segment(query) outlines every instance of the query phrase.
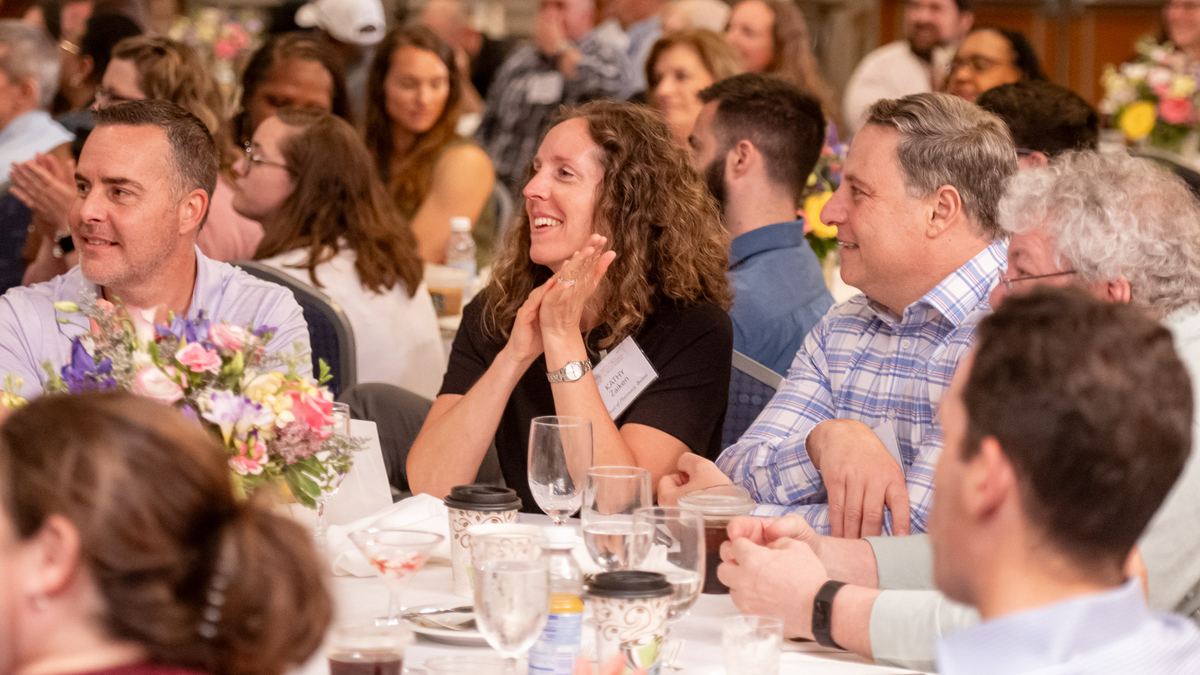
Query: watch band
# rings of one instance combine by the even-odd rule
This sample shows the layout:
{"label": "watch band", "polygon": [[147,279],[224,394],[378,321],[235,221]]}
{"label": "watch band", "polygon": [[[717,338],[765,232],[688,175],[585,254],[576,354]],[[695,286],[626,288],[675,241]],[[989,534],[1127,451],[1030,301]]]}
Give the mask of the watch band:
{"label": "watch band", "polygon": [[577,381],[593,368],[589,359],[582,361],[575,361],[569,362],[557,371],[547,373],[548,380],[552,383],[563,383]]}
{"label": "watch band", "polygon": [[843,649],[832,637],[832,606],[835,595],[846,583],[838,581],[830,580],[822,585],[814,599],[812,615],[812,629],[815,641],[822,646]]}
{"label": "watch band", "polygon": [[71,233],[67,233],[62,235],[56,236],[54,245],[52,249],[53,257],[62,259],[65,255],[74,251],[75,247]]}

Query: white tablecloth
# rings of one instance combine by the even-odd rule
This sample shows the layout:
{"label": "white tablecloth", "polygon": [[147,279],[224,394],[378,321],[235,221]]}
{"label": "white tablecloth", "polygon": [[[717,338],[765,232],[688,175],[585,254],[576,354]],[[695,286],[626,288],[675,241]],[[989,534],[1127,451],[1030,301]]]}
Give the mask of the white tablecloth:
{"label": "white tablecloth", "polygon": [[[739,613],[728,596],[701,595],[689,615],[671,629],[671,640],[684,639],[676,664],[683,672],[701,675],[721,675],[721,620]],[[785,641],[785,653],[781,662],[781,675],[878,675],[912,672],[875,666],[855,655],[824,648],[810,642],[800,643]],[[386,615],[388,596],[379,580],[372,578],[336,577],[332,582],[340,619],[351,621],[369,619]],[[468,600],[452,594],[452,578],[449,563],[435,559],[429,561],[405,590],[402,603],[407,607],[444,602],[470,604]],[[426,658],[469,651],[489,652],[491,648],[453,646],[418,638],[405,656],[405,672],[421,673],[419,666]],[[293,675],[329,675],[329,668],[321,652]],[[522,514],[521,521],[548,524],[549,518]]]}

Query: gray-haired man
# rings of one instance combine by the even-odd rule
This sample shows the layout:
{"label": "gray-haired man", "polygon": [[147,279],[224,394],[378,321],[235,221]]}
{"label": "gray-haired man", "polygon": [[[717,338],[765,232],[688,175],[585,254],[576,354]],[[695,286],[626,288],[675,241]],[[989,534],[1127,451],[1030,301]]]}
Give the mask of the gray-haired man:
{"label": "gray-haired man", "polygon": [[[1167,324],[1194,382],[1200,375],[1200,207],[1181,181],[1141,159],[1074,152],[1054,161],[1049,168],[1023,172],[1013,179],[999,207],[999,224],[1010,238],[1008,268],[991,298],[997,304],[1007,294],[1023,292],[1036,285],[1074,285],[1110,302],[1128,302]],[[847,582],[832,605],[832,638],[841,646],[884,663],[928,670],[934,667],[936,640],[979,621],[973,609],[954,603],[934,589],[929,537],[918,536],[845,541],[819,536],[800,518],[740,520],[731,525],[731,535],[765,543],[784,540],[774,546],[792,552],[788,580],[775,580],[773,590],[787,606],[799,604],[789,586],[821,584],[827,577]],[[1200,462],[1193,451],[1180,478],[1137,544],[1141,555],[1130,558],[1129,573],[1146,569],[1150,608],[1200,618]],[[805,635],[809,618],[805,614],[788,634]]]}

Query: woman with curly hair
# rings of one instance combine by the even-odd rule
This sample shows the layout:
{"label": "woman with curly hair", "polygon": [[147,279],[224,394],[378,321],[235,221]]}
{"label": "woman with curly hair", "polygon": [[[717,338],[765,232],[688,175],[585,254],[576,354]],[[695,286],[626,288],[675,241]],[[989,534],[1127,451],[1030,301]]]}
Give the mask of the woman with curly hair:
{"label": "woman with curly hair", "polygon": [[839,105],[832,89],[820,74],[818,62],[812,50],[808,28],[802,13],[792,0],[743,0],[734,6],[726,32],[726,38],[742,58],[746,72],[776,75],[809,92],[821,102],[824,115],[840,129],[842,124]]}
{"label": "woman with curly hair", "polygon": [[[411,490],[444,496],[452,486],[472,482],[490,444],[495,443],[506,485],[517,490],[527,510],[536,508],[526,477],[528,434],[532,417],[557,414],[585,417],[592,421],[595,465],[628,465],[648,469],[655,485],[685,451],[715,458],[719,448],[731,366],[732,328],[726,310],[732,298],[726,275],[727,245],[717,206],[657,111],[630,104],[595,102],[565,111],[543,139],[524,192],[526,209],[507,234],[488,287],[466,308],[442,388],[406,461]],[[615,419],[610,415],[591,367],[617,346],[644,353],[656,375]]]}
{"label": "woman with curly hair", "polygon": [[492,164],[480,147],[456,134],[463,85],[453,50],[426,26],[395,28],[377,47],[367,80],[366,142],[375,159],[379,175],[387,185],[402,216],[409,220],[423,260],[434,263],[444,263],[452,216],[470,217],[482,267],[490,257],[496,227],[494,205],[488,200],[496,178]]}

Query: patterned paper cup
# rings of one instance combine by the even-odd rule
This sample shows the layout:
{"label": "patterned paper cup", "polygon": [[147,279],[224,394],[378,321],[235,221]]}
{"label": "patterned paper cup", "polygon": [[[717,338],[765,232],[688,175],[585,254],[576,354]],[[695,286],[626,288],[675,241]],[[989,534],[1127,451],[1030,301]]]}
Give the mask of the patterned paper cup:
{"label": "patterned paper cup", "polygon": [[521,503],[515,491],[509,488],[475,485],[454,486],[445,501],[448,510],[454,593],[462,597],[473,597],[470,572],[471,564],[471,538],[468,530],[474,526],[493,524],[500,525],[514,523]]}
{"label": "patterned paper cup", "polygon": [[616,654],[622,654],[625,666],[620,674],[625,675],[639,668],[646,668],[649,675],[659,675],[660,659],[666,636],[666,622],[673,591],[672,587],[663,574],[641,571],[623,570],[599,574],[589,586],[589,592],[595,624],[598,662],[604,664]]}

